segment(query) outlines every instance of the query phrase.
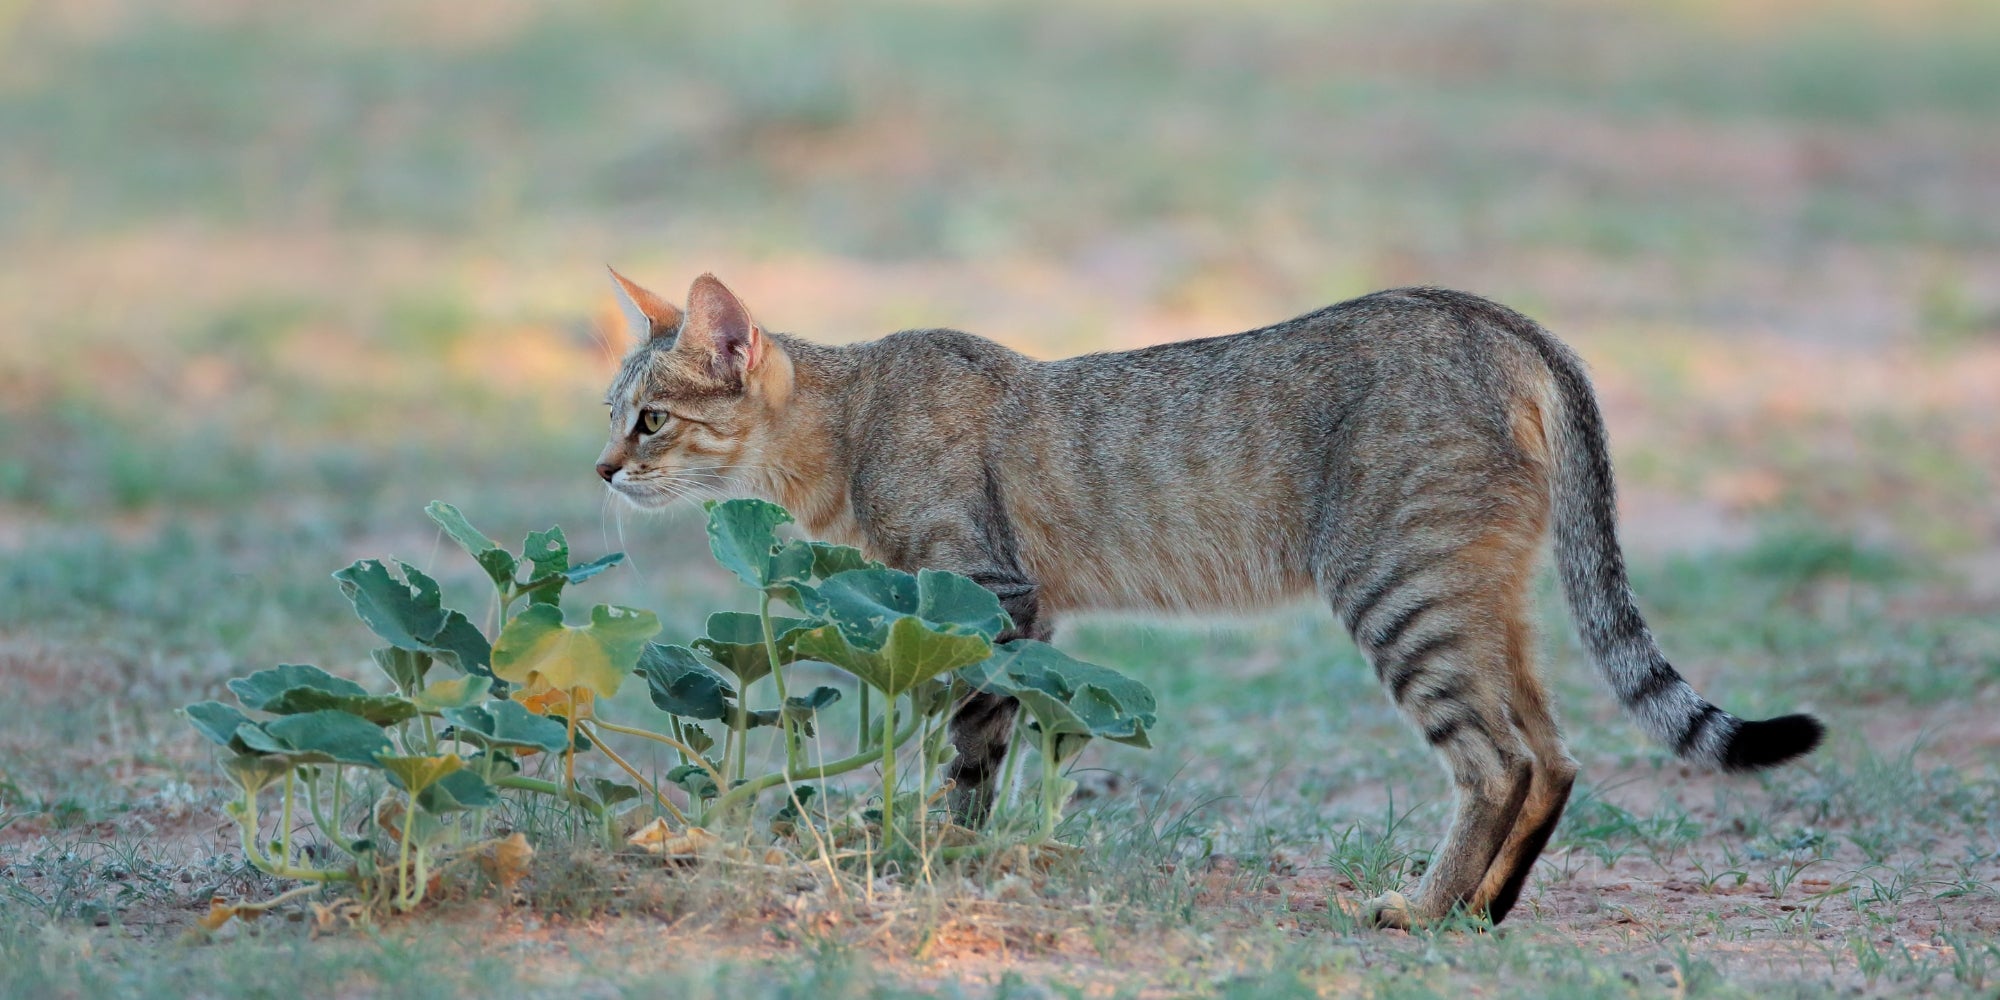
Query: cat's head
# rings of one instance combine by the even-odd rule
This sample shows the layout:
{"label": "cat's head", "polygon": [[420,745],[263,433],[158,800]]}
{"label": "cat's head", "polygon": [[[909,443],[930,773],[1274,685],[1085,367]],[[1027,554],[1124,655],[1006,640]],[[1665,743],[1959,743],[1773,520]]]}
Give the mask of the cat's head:
{"label": "cat's head", "polygon": [[597,471],[614,492],[640,508],[659,508],[685,497],[741,495],[754,490],[773,417],[782,409],[792,388],[793,369],[784,349],[759,327],[741,301],[711,274],[692,283],[685,310],[611,271],[612,281],[637,344],[624,360],[608,388],[609,442],[597,461]]}

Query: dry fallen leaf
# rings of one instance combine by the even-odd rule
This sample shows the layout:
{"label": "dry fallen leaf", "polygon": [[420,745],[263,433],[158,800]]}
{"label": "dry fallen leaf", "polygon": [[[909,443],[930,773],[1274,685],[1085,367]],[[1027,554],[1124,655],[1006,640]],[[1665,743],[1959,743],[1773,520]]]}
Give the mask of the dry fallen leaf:
{"label": "dry fallen leaf", "polygon": [[358,901],[353,899],[341,899],[325,905],[314,903],[309,904],[313,915],[312,924],[312,934],[315,938],[343,927],[353,927],[363,922],[367,914],[366,908]]}
{"label": "dry fallen leaf", "polygon": [[651,853],[667,857],[690,858],[703,854],[720,843],[720,838],[699,826],[676,832],[663,817],[654,820],[630,836],[627,842]]}
{"label": "dry fallen leaf", "polygon": [[251,905],[230,903],[221,896],[212,897],[209,912],[197,920],[197,924],[203,929],[210,932],[218,931],[232,919],[253,920],[262,915],[262,910]]}
{"label": "dry fallen leaf", "polygon": [[475,862],[490,880],[504,889],[511,890],[527,875],[535,852],[522,833],[518,831],[505,838],[491,841],[481,847],[475,855]]}

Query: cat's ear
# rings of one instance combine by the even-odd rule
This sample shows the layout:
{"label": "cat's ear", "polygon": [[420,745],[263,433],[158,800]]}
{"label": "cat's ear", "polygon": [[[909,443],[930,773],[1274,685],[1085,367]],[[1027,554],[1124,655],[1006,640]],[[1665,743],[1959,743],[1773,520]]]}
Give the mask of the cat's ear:
{"label": "cat's ear", "polygon": [[712,274],[703,274],[690,287],[686,321],[682,328],[680,346],[705,352],[710,356],[712,368],[720,378],[733,381],[739,380],[747,373],[756,371],[764,359],[766,338],[742,302]]}
{"label": "cat's ear", "polygon": [[643,341],[663,337],[672,338],[682,324],[684,314],[679,307],[654,293],[634,283],[607,266],[621,310],[626,319],[628,328],[636,339]]}

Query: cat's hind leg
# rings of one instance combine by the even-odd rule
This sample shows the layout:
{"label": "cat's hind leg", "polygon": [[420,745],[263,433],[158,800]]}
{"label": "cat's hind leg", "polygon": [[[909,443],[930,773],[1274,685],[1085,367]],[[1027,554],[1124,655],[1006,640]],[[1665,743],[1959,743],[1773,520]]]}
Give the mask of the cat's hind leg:
{"label": "cat's hind leg", "polygon": [[1566,747],[1535,668],[1531,635],[1525,627],[1518,629],[1518,655],[1510,656],[1513,678],[1511,703],[1515,724],[1533,756],[1533,775],[1530,789],[1512,830],[1468,905],[1471,910],[1483,909],[1494,924],[1503,920],[1515,904],[1530,873],[1562,816],[1579,768]]}
{"label": "cat's hind leg", "polygon": [[1516,827],[1533,782],[1533,756],[1510,718],[1502,685],[1490,657],[1476,640],[1450,641],[1440,639],[1416,644],[1398,653],[1377,654],[1396,701],[1447,766],[1456,789],[1453,821],[1411,900],[1394,893],[1370,904],[1371,916],[1382,926],[1407,927],[1436,921],[1458,910],[1473,911],[1483,906],[1478,892]]}
{"label": "cat's hind leg", "polygon": [[1486,907],[1481,891],[1490,869],[1509,843],[1534,782],[1536,756],[1518,721],[1514,705],[1515,669],[1526,633],[1520,597],[1533,552],[1510,532],[1499,532],[1452,549],[1386,551],[1353,574],[1355,582],[1333,602],[1390,696],[1446,764],[1456,789],[1452,824],[1411,900],[1395,893],[1369,903],[1369,914],[1379,925],[1404,926],[1433,922],[1457,910],[1472,912]]}

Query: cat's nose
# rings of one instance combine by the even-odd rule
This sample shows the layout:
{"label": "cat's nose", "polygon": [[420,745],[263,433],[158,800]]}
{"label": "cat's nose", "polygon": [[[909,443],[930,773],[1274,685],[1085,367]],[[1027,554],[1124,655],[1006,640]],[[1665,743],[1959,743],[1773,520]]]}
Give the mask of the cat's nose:
{"label": "cat's nose", "polygon": [[605,482],[610,482],[615,474],[619,471],[620,466],[611,463],[601,462],[596,465],[596,471]]}

